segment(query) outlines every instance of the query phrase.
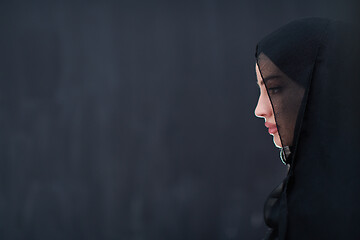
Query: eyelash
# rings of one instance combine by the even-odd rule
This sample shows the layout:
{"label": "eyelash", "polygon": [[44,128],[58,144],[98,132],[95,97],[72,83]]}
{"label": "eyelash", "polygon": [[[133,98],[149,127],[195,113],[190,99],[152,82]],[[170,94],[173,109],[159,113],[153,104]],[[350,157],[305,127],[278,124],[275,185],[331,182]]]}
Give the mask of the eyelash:
{"label": "eyelash", "polygon": [[271,94],[275,94],[280,93],[282,88],[280,87],[271,87],[273,88],[268,88],[268,92]]}

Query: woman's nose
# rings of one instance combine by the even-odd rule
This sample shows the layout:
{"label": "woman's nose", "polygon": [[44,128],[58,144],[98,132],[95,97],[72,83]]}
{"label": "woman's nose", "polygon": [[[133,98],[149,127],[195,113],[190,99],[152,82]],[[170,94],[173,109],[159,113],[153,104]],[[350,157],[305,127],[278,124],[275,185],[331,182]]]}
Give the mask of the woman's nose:
{"label": "woman's nose", "polygon": [[254,112],[255,116],[256,116],[260,118],[266,118],[270,117],[272,113],[272,109],[270,100],[267,94],[268,93],[261,93],[259,97],[257,105]]}

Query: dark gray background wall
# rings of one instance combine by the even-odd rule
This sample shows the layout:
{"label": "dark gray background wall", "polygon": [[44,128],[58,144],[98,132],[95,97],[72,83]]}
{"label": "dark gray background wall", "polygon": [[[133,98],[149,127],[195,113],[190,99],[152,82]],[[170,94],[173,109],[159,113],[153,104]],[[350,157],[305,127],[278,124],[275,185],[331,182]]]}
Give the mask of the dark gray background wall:
{"label": "dark gray background wall", "polygon": [[261,239],[266,231],[262,216],[263,203],[270,191],[281,181],[286,171],[261,120],[254,117],[253,112],[258,96],[254,71],[254,49],[258,40],[271,31],[293,19],[306,16],[319,16],[351,19],[358,14],[355,4],[344,1],[288,1],[205,1],[51,1],[2,1],[0,5],[0,123],[0,239],[119,239],[123,240],[246,239]]}

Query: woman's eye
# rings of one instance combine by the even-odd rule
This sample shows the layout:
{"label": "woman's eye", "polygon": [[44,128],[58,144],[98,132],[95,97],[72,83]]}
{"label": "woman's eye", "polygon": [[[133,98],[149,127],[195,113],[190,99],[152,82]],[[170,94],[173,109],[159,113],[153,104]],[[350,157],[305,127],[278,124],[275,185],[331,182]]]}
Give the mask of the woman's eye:
{"label": "woman's eye", "polygon": [[276,94],[280,92],[281,91],[281,87],[270,87],[272,88],[268,88],[269,93],[272,94]]}

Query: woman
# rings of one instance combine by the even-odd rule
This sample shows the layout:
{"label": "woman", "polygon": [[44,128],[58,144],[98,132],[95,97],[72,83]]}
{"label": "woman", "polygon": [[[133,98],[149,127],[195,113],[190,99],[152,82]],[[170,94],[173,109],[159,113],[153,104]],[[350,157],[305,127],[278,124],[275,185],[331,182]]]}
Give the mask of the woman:
{"label": "woman", "polygon": [[360,168],[360,156],[358,152],[360,145],[360,92],[360,67],[359,34],[347,25],[337,21],[319,18],[307,18],[291,22],[272,33],[258,43],[256,50],[256,72],[260,95],[255,111],[256,116],[265,119],[265,124],[277,147],[281,149],[281,159],[289,168],[286,178],[270,195],[265,205],[264,212],[265,221],[270,229],[265,239],[360,239]]}

